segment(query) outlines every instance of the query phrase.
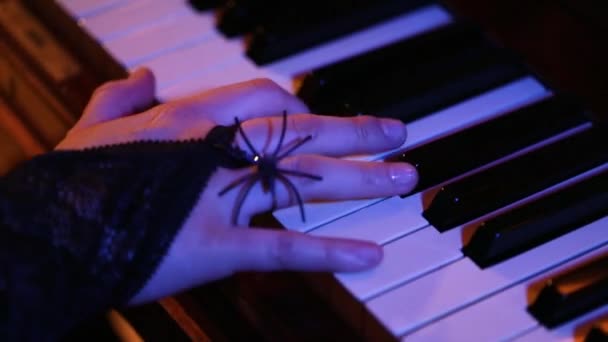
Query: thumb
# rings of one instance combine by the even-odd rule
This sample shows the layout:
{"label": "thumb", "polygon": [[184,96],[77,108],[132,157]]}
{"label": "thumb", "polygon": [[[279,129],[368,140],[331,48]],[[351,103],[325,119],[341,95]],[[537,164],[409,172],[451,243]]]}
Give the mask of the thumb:
{"label": "thumb", "polygon": [[310,236],[295,232],[264,229],[235,229],[225,231],[222,237],[225,254],[234,271],[263,271],[286,270],[310,271],[348,272],[368,269],[376,265],[381,261],[383,254],[382,248],[374,243],[364,241],[316,237]]}
{"label": "thumb", "polygon": [[146,68],[139,68],[131,74],[125,79],[108,82],[96,89],[84,111],[83,116],[76,125],[82,128],[117,118],[130,115],[147,108],[155,103],[155,80],[154,76],[150,70]]}

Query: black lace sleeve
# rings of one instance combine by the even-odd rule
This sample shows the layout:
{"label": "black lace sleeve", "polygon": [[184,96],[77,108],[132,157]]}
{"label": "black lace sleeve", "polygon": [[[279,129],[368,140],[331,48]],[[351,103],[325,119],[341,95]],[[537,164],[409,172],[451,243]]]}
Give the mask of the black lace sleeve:
{"label": "black lace sleeve", "polygon": [[186,219],[212,173],[220,166],[236,166],[226,148],[234,136],[234,127],[216,127],[205,140],[181,142],[138,142],[78,151],[59,151],[40,156],[22,165],[0,180],[0,340],[54,340],[66,333],[77,323],[110,307],[124,304],[142,288],[162,259],[178,230]]}

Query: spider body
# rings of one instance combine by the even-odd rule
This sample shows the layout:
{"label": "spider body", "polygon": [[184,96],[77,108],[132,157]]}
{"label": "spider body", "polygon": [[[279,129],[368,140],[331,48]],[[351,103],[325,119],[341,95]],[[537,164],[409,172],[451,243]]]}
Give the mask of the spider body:
{"label": "spider body", "polygon": [[260,176],[260,182],[265,193],[273,190],[274,186],[274,182],[276,175],[279,171],[277,164],[279,162],[271,156],[259,155],[255,155],[253,160],[257,167],[257,171]]}
{"label": "spider body", "polygon": [[277,145],[273,153],[269,154],[263,154],[258,152],[248,138],[245,133],[238,118],[235,118],[235,124],[239,132],[246,144],[250,152],[252,157],[248,157],[245,152],[237,148],[232,148],[234,156],[238,156],[244,162],[242,166],[254,166],[253,172],[237,179],[230,183],[217,194],[222,196],[233,189],[242,184],[245,184],[237,197],[232,216],[232,223],[236,226],[241,208],[247,196],[256,183],[260,182],[264,193],[270,193],[272,197],[272,208],[277,208],[276,189],[276,182],[277,180],[284,185],[290,195],[295,197],[299,207],[302,221],[305,222],[305,217],[303,203],[300,195],[292,181],[286,175],[302,177],[320,181],[323,177],[293,170],[287,170],[279,167],[278,163],[296,149],[312,138],[311,136],[298,139],[290,148],[283,152],[281,152],[286,131],[287,121],[286,113],[284,110],[283,115],[281,134]]}

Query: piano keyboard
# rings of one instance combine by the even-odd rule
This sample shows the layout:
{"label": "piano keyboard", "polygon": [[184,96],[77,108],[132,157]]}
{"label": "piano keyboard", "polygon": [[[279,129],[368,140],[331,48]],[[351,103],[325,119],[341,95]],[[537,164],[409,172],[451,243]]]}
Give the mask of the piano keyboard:
{"label": "piano keyboard", "polygon": [[[306,204],[307,222],[301,222],[297,208],[277,210],[274,215],[285,228],[312,235],[364,239],[384,245],[385,258],[376,269],[356,274],[336,274],[335,279],[396,339],[419,341],[507,340],[528,341],[569,341],[580,335],[581,325],[594,336],[601,334],[608,314],[607,265],[600,263],[599,270],[576,295],[592,295],[595,301],[553,328],[545,328],[528,310],[540,292],[537,288],[553,276],[579,268],[584,263],[608,255],[608,154],[601,150],[606,141],[575,107],[551,105],[557,96],[532,74],[512,71],[499,83],[476,88],[462,98],[450,98],[440,107],[408,119],[408,141],[397,150],[378,155],[356,157],[375,160],[390,156],[418,163],[418,156],[428,163],[419,165],[431,171],[436,164],[451,166],[440,158],[480,159],[453,174],[440,175],[413,194],[388,198],[325,203]],[[264,65],[257,65],[246,56],[244,37],[227,38],[216,29],[217,19],[213,12],[196,12],[187,2],[178,0],[58,0],[65,10],[122,64],[130,69],[145,65],[155,71],[160,99],[166,101],[209,88],[256,77],[270,78],[293,93],[297,93],[304,74],[315,71],[315,75],[339,75],[334,89],[340,89],[339,70],[356,58],[362,59],[356,63],[372,63],[373,57],[363,57],[400,44],[408,45],[428,35],[431,50],[443,48],[432,42],[441,32],[459,24],[453,15],[440,4],[424,0],[384,20]],[[543,135],[534,136],[544,125],[539,121],[539,129],[530,129],[530,140],[514,141],[515,136],[525,134],[516,127],[506,127],[511,131],[486,136],[489,145],[500,147],[501,153],[481,149],[485,143],[475,131],[523,114],[530,116],[530,126],[535,116],[550,115],[549,123],[557,123],[560,108],[573,112],[563,117],[573,118]],[[508,177],[514,172],[535,172],[517,165],[517,159],[550,156],[565,157],[544,177],[537,177],[534,184],[518,193],[512,182],[501,187],[487,180],[517,182],[517,177]],[[472,72],[459,79],[436,81],[436,88],[422,92],[416,97],[440,98],[438,87],[453,84],[444,91],[449,95],[480,80]],[[482,189],[492,186],[510,199],[484,211],[475,206],[489,201]],[[471,208],[473,214],[445,227],[439,227],[451,211],[460,213],[461,208]],[[460,189],[448,204],[431,203],[441,189]],[[480,261],[472,255],[485,248],[492,249],[486,253],[503,253],[500,261]],[[428,155],[449,139],[463,147],[450,153]],[[586,150],[566,158],[565,140],[579,142]],[[327,95],[344,106],[357,95],[338,92]],[[521,233],[527,222],[535,234]],[[484,230],[496,229],[479,243]],[[576,206],[573,198],[588,204]],[[462,184],[473,184],[473,189],[463,188]],[[382,87],[383,82],[374,82],[373,87]],[[419,66],[410,66],[414,73]]]}

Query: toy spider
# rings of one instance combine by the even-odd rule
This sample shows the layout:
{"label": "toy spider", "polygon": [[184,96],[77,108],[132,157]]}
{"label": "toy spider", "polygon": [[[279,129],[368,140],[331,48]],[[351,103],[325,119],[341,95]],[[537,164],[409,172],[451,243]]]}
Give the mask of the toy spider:
{"label": "toy spider", "polygon": [[254,147],[246,135],[238,118],[235,117],[235,124],[240,134],[251,152],[252,156],[242,153],[240,159],[244,158],[245,166],[256,166],[256,170],[252,173],[239,178],[229,184],[220,191],[217,195],[222,196],[236,187],[244,183],[246,184],[239,194],[236,200],[236,205],[233,211],[232,218],[232,223],[236,225],[239,214],[246,197],[256,183],[261,182],[264,193],[270,192],[272,197],[272,209],[276,208],[277,204],[275,184],[275,180],[279,180],[296,199],[298,204],[302,221],[305,222],[305,216],[303,202],[301,197],[294,184],[288,179],[286,175],[298,176],[320,181],[322,177],[292,170],[288,170],[278,167],[278,163],[284,158],[312,138],[310,135],[302,139],[298,139],[291,147],[284,152],[280,152],[285,137],[287,122],[287,114],[284,110],[282,117],[282,126],[279,141],[273,153],[269,155],[259,153]]}

